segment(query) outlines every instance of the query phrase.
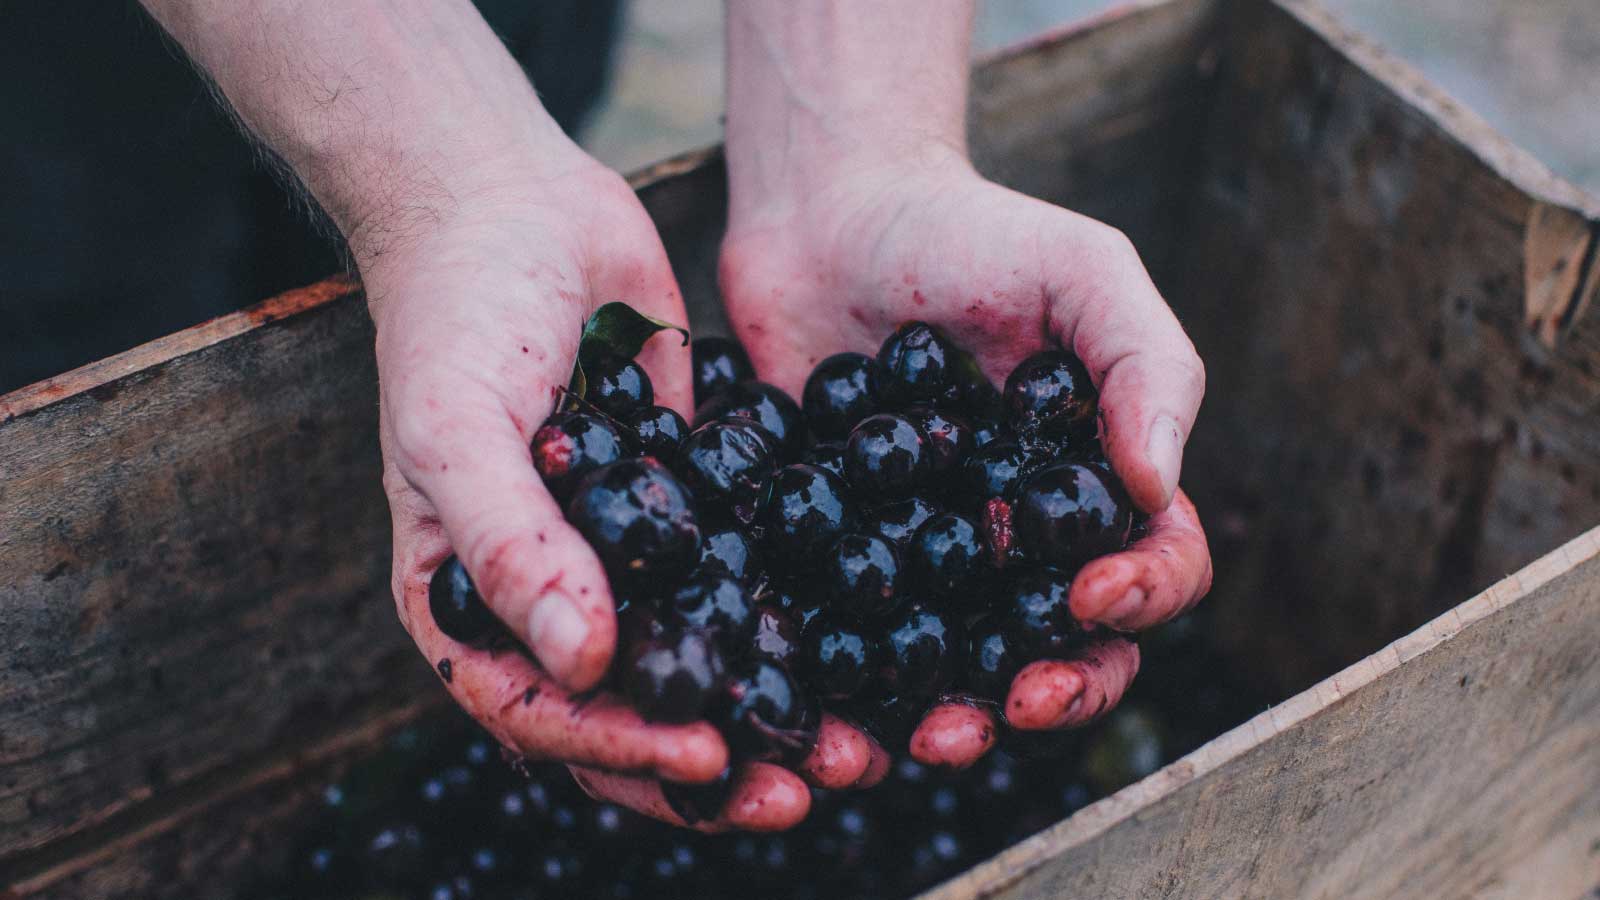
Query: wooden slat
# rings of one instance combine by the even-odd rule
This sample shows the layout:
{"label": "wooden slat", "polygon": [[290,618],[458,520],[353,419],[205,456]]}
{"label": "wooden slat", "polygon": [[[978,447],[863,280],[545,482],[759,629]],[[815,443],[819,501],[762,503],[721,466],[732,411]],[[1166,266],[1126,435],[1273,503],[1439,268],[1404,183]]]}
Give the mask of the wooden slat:
{"label": "wooden slat", "polygon": [[[1594,281],[1591,242],[1599,203],[1560,181],[1411,72],[1307,4],[1242,3],[1232,8],[1200,183],[1187,217],[1185,253],[1169,294],[1208,365],[1208,398],[1188,456],[1187,478],[1217,540],[1243,561],[1219,573],[1216,594],[1240,599],[1220,611],[1217,634],[1279,690],[1290,693],[1361,657],[1600,520],[1600,327],[1573,292]],[[1562,259],[1572,268],[1565,277],[1553,274]]]}
{"label": "wooden slat", "polygon": [[[289,296],[9,397],[0,441],[0,655],[7,663],[0,691],[0,844],[6,858],[87,827],[249,753],[336,725],[382,690],[394,691],[396,704],[418,691],[433,690],[426,668],[413,663],[387,597],[388,518],[380,487],[371,327],[358,293],[344,284]],[[279,311],[294,312],[266,328]],[[53,397],[61,383],[74,391]]]}
{"label": "wooden slat", "polygon": [[1586,533],[1438,619],[1139,782],[931,892],[928,899],[1077,897],[1382,898],[1503,897],[1576,898],[1600,881],[1600,698],[1600,672],[1592,650],[1600,639],[1600,528]]}

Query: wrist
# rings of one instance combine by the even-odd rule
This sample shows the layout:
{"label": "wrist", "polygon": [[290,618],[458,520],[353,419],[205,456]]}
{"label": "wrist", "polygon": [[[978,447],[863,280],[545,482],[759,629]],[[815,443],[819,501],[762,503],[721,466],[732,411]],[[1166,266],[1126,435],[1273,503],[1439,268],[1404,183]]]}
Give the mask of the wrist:
{"label": "wrist", "polygon": [[294,167],[347,242],[352,258],[363,274],[400,250],[418,247],[443,234],[491,223],[498,214],[514,219],[519,207],[550,205],[569,182],[588,180],[593,170],[610,173],[559,132],[552,136],[496,134],[483,128],[471,142],[437,141],[423,137],[380,153],[367,146],[323,154],[309,164],[299,163]]}
{"label": "wrist", "polygon": [[774,0],[748,0],[728,6],[727,155],[730,189],[730,214],[735,218],[801,203],[816,192],[871,172],[936,168],[966,162],[965,110],[972,3],[968,0],[885,0],[868,5],[832,0],[796,5]]}

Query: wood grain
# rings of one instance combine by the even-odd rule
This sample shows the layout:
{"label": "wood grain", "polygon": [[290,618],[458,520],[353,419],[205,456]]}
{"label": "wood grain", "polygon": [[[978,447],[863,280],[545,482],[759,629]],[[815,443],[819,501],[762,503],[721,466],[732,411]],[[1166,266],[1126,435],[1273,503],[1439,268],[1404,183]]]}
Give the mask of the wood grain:
{"label": "wood grain", "polygon": [[[342,724],[384,691],[396,706],[433,687],[428,668],[412,660],[388,595],[388,515],[380,487],[371,327],[359,295],[344,285],[269,303],[31,389],[5,401],[12,414],[0,427],[0,655],[7,663],[0,691],[0,843],[5,859],[87,827],[245,756]],[[62,384],[77,391],[53,397]]]}
{"label": "wood grain", "polygon": [[[1208,397],[1189,451],[1186,474],[1220,555],[1237,561],[1219,574],[1215,594],[1240,599],[1219,610],[1217,634],[1262,679],[1288,694],[1371,652],[1600,520],[1600,327],[1571,291],[1590,282],[1596,202],[1560,181],[1417,76],[1306,4],[1245,3],[1232,7],[1199,182],[1188,213],[1185,252],[1168,294],[1208,364]],[[1552,275],[1560,260],[1569,260],[1570,276]]]}
{"label": "wood grain", "polygon": [[1600,880],[1600,680],[1592,649],[1600,638],[1600,528],[1586,533],[1455,609],[1143,780],[929,893],[927,899],[1074,897],[1135,898],[1167,897],[1285,898],[1577,897]]}

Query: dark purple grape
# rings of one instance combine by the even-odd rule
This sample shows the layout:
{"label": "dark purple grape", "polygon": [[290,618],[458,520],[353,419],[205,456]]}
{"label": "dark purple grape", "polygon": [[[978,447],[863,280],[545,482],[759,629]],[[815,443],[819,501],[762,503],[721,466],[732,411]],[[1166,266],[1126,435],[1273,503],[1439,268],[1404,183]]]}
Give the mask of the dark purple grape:
{"label": "dark purple grape", "polygon": [[700,574],[690,579],[674,591],[664,603],[661,611],[662,619],[668,627],[675,627],[711,634],[725,655],[731,657],[741,655],[748,650],[757,625],[755,603],[744,587],[731,577],[717,574]]}
{"label": "dark purple grape", "polygon": [[801,645],[801,632],[798,624],[784,609],[773,603],[759,603],[756,608],[756,627],[751,647],[754,653],[779,664],[792,671],[798,662]]}
{"label": "dark purple grape", "polygon": [[1014,501],[1024,479],[1036,467],[1032,456],[1015,442],[1004,440],[996,440],[975,450],[963,467],[962,495],[966,500],[980,505],[992,499],[1000,499],[1009,503]]}
{"label": "dark purple grape", "polygon": [[736,525],[728,524],[704,530],[700,547],[700,559],[696,572],[722,574],[733,578],[748,586],[756,583],[765,574],[759,552],[748,531]]}
{"label": "dark purple grape", "polygon": [[802,631],[800,671],[807,685],[825,699],[847,699],[857,695],[868,686],[877,669],[879,661],[878,647],[870,632],[854,620],[824,613],[810,621]]}
{"label": "dark purple grape", "polygon": [[1046,567],[1016,573],[996,610],[1007,641],[1023,664],[1045,657],[1061,658],[1083,645],[1087,638],[1087,632],[1071,613],[1069,602],[1072,577],[1063,572]]}
{"label": "dark purple grape", "polygon": [[754,370],[742,346],[730,338],[711,336],[694,339],[691,346],[693,373],[693,392],[696,405],[701,404],[719,391],[736,383],[754,378]]}
{"label": "dark purple grape", "polygon": [[535,433],[530,443],[530,450],[535,468],[547,488],[558,502],[566,503],[576,485],[584,476],[602,466],[635,455],[632,440],[613,422],[595,413],[580,411],[554,413]]}
{"label": "dark purple grape", "polygon": [[488,608],[459,559],[453,555],[445,560],[432,576],[429,587],[429,606],[432,617],[440,631],[453,640],[469,645],[478,644],[500,632],[500,621]]}
{"label": "dark purple grape", "polygon": [[530,864],[531,882],[543,888],[536,895],[564,896],[581,896],[585,868],[583,857],[564,842],[556,843],[542,843]]}
{"label": "dark purple grape", "polygon": [[651,406],[655,399],[650,378],[641,365],[632,359],[603,349],[591,348],[582,353],[580,358],[586,383],[583,399],[613,418],[625,420]]}
{"label": "dark purple grape", "polygon": [[635,431],[641,454],[652,456],[663,462],[671,462],[689,431],[684,418],[671,408],[653,405],[623,420]]}
{"label": "dark purple grape", "polygon": [[665,467],[650,457],[625,459],[599,468],[580,481],[566,510],[566,519],[584,535],[602,562],[612,583],[636,584],[675,579],[689,571],[698,559],[700,533],[697,518],[690,504],[689,493]]}
{"label": "dark purple grape", "polygon": [[1072,761],[1078,754],[1080,737],[1078,732],[1070,730],[1047,731],[1012,729],[1005,734],[1004,743],[1007,753],[1019,760],[1029,761],[1038,760],[1048,760],[1059,763]]}
{"label": "dark purple grape", "polygon": [[943,512],[942,505],[923,496],[914,496],[906,499],[895,501],[879,506],[867,518],[863,525],[864,532],[877,534],[889,541],[899,554],[903,555],[908,548],[915,533],[925,522]]}
{"label": "dark purple grape", "polygon": [[663,635],[667,630],[665,625],[651,606],[640,602],[629,602],[616,609],[617,625],[617,641],[619,656],[623,655],[627,649]]}
{"label": "dark purple grape", "polygon": [[994,420],[982,419],[975,419],[973,423],[974,448],[980,448],[1004,437],[1005,431],[1003,427]]}
{"label": "dark purple grape", "polygon": [[969,689],[985,698],[1003,702],[1009,693],[1011,682],[1023,664],[1007,637],[1002,618],[994,613],[980,619],[969,628],[968,643],[964,683]]}
{"label": "dark purple grape", "polygon": [[997,421],[1006,418],[1003,397],[1000,391],[979,372],[974,370],[967,379],[960,381],[960,407],[969,419],[976,424],[978,420]]}
{"label": "dark purple grape", "polygon": [[662,793],[669,807],[687,824],[692,825],[717,818],[731,795],[733,786],[732,767],[727,767],[713,780],[704,783],[694,784],[666,781],[661,782]]}
{"label": "dark purple grape", "polygon": [[900,325],[881,345],[877,357],[884,379],[883,392],[888,400],[901,404],[922,400],[931,401],[946,398],[956,382],[954,368],[957,358],[957,350],[938,329],[926,323],[911,321]]}
{"label": "dark purple grape", "polygon": [[944,609],[972,608],[978,605],[980,590],[979,581],[987,570],[987,548],[977,525],[967,518],[954,513],[945,513],[928,521],[916,532],[906,553],[906,566],[912,582],[930,600]]}
{"label": "dark purple grape", "polygon": [[900,414],[879,414],[861,421],[851,433],[846,445],[845,462],[847,478],[852,487],[864,497],[879,499],[892,499],[910,495],[927,480],[933,469],[932,455],[922,431],[910,417]]}
{"label": "dark purple grape", "polygon": [[777,466],[775,438],[763,428],[744,418],[707,423],[697,428],[686,437],[672,466],[703,509],[726,514],[743,525],[754,519],[769,481]]}
{"label": "dark purple grape", "polygon": [[417,824],[408,820],[381,824],[372,831],[363,843],[363,851],[360,865],[366,877],[384,886],[409,886],[424,877],[429,861],[429,846]]}
{"label": "dark purple grape", "polygon": [[877,412],[879,408],[878,392],[879,366],[873,358],[860,353],[846,352],[828,357],[818,364],[807,379],[802,396],[802,407],[811,430],[819,438],[826,440],[842,440],[860,420]]}
{"label": "dark purple grape", "polygon": [[697,426],[711,421],[733,417],[750,419],[767,429],[777,440],[779,449],[784,458],[794,458],[801,449],[805,436],[804,420],[798,404],[779,388],[759,381],[743,381],[720,390],[697,408],[695,420]]}
{"label": "dark purple grape", "polygon": [[884,747],[904,747],[929,706],[929,697],[888,694],[875,694],[872,696],[858,699],[849,705],[848,710],[859,723]]}
{"label": "dark purple grape", "polygon": [[921,605],[913,605],[889,622],[883,642],[886,657],[883,670],[885,691],[907,697],[930,697],[951,684],[960,672],[965,651],[965,636],[956,618]]}
{"label": "dark purple grape", "polygon": [[830,595],[829,609],[842,615],[859,619],[879,617],[893,610],[897,602],[897,584],[900,577],[900,563],[890,544],[880,536],[856,533],[843,535],[827,552],[822,561],[822,575]]}
{"label": "dark purple grape", "polygon": [[842,479],[824,469],[804,464],[792,464],[781,469],[772,477],[770,493],[762,521],[765,525],[766,557],[771,565],[793,571],[802,571],[811,566],[834,541],[853,526],[856,518],[854,505]]}
{"label": "dark purple grape", "polygon": [[1132,521],[1132,505],[1113,474],[1103,467],[1074,463],[1057,463],[1036,471],[1026,479],[1012,508],[1012,529],[1017,546],[1028,560],[1073,571],[1089,560],[1127,547]]}
{"label": "dark purple grape", "polygon": [[719,718],[724,736],[731,750],[737,757],[747,759],[802,759],[815,745],[821,718],[813,697],[808,696],[783,668],[766,659],[756,659],[729,678]]}
{"label": "dark purple grape", "polygon": [[846,477],[844,458],[845,450],[845,444],[841,441],[818,442],[803,453],[801,461],[826,469],[842,478]]}
{"label": "dark purple grape", "polygon": [[1087,442],[1095,435],[1097,412],[1097,392],[1085,368],[1075,356],[1061,349],[1039,352],[1022,361],[1007,378],[1004,393],[1006,411],[1012,428],[1024,438],[1058,442]]}
{"label": "dark purple grape", "polygon": [[673,632],[636,644],[629,653],[623,677],[624,694],[636,710],[648,721],[676,723],[690,722],[702,717],[724,687],[725,669],[721,653],[708,634],[688,630]]}
{"label": "dark purple grape", "polygon": [[801,629],[823,609],[825,599],[821,589],[810,576],[798,576],[768,583],[767,587],[757,598],[759,602],[770,603],[783,610]]}
{"label": "dark purple grape", "polygon": [[977,446],[973,427],[967,420],[949,412],[918,404],[906,412],[920,428],[926,437],[933,471],[935,475],[958,470]]}

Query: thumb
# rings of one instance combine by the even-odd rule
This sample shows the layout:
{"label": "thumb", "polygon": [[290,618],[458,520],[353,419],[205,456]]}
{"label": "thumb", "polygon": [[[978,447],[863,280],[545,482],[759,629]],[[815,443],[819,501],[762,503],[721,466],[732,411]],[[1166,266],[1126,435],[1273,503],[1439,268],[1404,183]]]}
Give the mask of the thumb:
{"label": "thumb", "polygon": [[612,599],[603,567],[584,538],[564,520],[561,508],[536,475],[526,441],[510,415],[497,401],[486,397],[476,411],[459,393],[447,414],[436,412],[437,404],[395,412],[394,433],[400,471],[434,507],[454,549],[488,605],[553,678],[572,691],[591,688],[603,678],[614,649],[616,626]]}
{"label": "thumb", "polygon": [[1205,390],[1205,372],[1194,346],[1148,276],[1134,248],[1121,233],[1109,228],[1088,254],[1088,262],[1057,278],[1052,286],[1052,320],[1059,340],[1082,360],[1099,388],[1102,439],[1109,459],[1137,506],[1149,513],[1160,511],[1171,503],[1178,485],[1184,449]]}

